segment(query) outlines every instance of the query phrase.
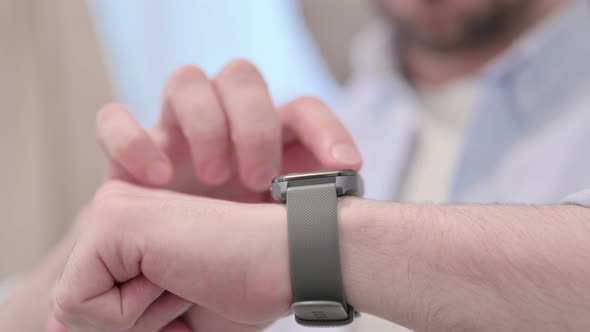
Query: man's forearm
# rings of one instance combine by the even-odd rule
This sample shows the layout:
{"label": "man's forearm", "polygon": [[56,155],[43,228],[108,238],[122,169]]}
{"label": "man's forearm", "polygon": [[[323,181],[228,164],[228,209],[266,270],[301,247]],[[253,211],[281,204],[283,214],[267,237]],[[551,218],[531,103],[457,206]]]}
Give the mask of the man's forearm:
{"label": "man's forearm", "polygon": [[345,198],[340,205],[341,227],[341,244],[344,280],[349,302],[359,310],[377,315],[419,331],[440,330],[514,331],[533,330],[537,331],[584,330],[590,326],[590,228],[590,210],[575,206],[461,206],[407,205]]}

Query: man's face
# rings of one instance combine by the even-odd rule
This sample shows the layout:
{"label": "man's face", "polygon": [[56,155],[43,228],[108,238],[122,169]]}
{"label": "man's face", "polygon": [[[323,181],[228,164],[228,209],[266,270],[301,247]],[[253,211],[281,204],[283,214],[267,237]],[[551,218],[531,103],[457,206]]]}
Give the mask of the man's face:
{"label": "man's face", "polygon": [[408,41],[437,50],[450,50],[463,49],[480,45],[517,25],[520,19],[527,13],[533,0],[380,0],[385,13],[391,18],[397,32]]}

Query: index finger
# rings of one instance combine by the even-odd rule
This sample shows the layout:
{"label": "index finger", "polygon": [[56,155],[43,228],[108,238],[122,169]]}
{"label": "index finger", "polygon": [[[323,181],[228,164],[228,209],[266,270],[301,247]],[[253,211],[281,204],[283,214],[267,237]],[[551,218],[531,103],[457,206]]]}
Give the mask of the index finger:
{"label": "index finger", "polygon": [[313,97],[300,97],[282,106],[279,110],[279,114],[282,124],[288,131],[284,138],[286,142],[298,140],[306,147],[321,164],[325,169],[338,169],[345,168],[359,170],[362,165],[362,157],[351,136],[340,120],[336,116],[324,103],[317,98]]}
{"label": "index finger", "polygon": [[265,80],[254,64],[242,59],[229,62],[216,76],[214,83],[222,99],[222,103],[226,112],[231,133],[230,137],[234,146],[239,166],[240,176],[244,184],[252,190],[259,191],[264,191],[268,189],[268,183],[279,173],[281,157],[281,132],[280,123],[274,108]]}

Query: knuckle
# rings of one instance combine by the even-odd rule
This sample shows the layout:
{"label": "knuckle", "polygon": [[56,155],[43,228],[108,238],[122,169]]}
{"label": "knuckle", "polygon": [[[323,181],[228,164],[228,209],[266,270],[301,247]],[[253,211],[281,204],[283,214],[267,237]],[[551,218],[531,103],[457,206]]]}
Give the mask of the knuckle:
{"label": "knuckle", "polygon": [[319,97],[313,96],[303,96],[305,97],[300,97],[290,102],[288,106],[284,108],[288,116],[288,117],[295,118],[299,116],[304,113],[321,111],[327,108],[325,104]]}
{"label": "knuckle", "polygon": [[190,64],[186,64],[181,66],[174,71],[171,77],[173,82],[183,82],[197,80],[207,80],[207,76],[205,72],[199,67],[195,65]]}
{"label": "knuckle", "polygon": [[136,151],[140,151],[142,146],[146,143],[146,137],[142,133],[139,132],[131,134],[127,137],[111,147],[111,153],[112,157],[119,161],[127,159],[131,155]]}
{"label": "knuckle", "polygon": [[293,102],[296,109],[315,109],[324,108],[325,104],[319,97],[315,96],[305,96],[295,99]]}
{"label": "knuckle", "polygon": [[121,104],[112,103],[106,105],[99,110],[96,115],[95,124],[95,128],[97,137],[99,141],[103,141],[108,144],[108,142],[112,141],[112,135],[113,128],[116,128],[118,123],[125,120],[126,116],[130,117],[132,116],[127,107]]}
{"label": "knuckle", "polygon": [[268,126],[261,125],[237,131],[236,131],[232,137],[233,142],[236,146],[240,146],[249,149],[264,149],[274,144],[278,141],[279,133],[279,129],[275,126]]}
{"label": "knuckle", "polygon": [[263,77],[255,64],[249,60],[243,58],[239,58],[230,61],[222,68],[218,76],[220,80],[230,79],[234,80],[245,81],[259,80]]}
{"label": "knuckle", "polygon": [[128,109],[125,105],[117,103],[109,103],[104,106],[97,112],[96,117],[96,123],[99,125],[103,124],[109,120],[113,115],[122,111],[126,111]]}
{"label": "knuckle", "polygon": [[187,64],[189,65],[184,65],[176,69],[171,75],[166,86],[164,96],[165,94],[166,99],[171,99],[173,100],[182,96],[181,92],[186,90],[188,87],[192,87],[195,83],[208,82],[208,78],[205,72],[200,68],[194,65]]}

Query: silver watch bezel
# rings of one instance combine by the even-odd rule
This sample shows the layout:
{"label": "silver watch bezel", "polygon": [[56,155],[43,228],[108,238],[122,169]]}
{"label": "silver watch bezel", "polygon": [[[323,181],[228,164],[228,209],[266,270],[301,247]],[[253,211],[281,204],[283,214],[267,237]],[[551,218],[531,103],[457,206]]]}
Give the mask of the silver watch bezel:
{"label": "silver watch bezel", "polygon": [[327,183],[335,183],[338,196],[349,195],[361,197],[363,194],[364,188],[362,178],[356,171],[348,169],[343,169],[339,170],[331,170],[314,172],[298,173],[292,173],[279,176],[273,179],[270,190],[273,198],[278,201],[285,203],[286,199],[287,188],[297,186],[309,185]]}

